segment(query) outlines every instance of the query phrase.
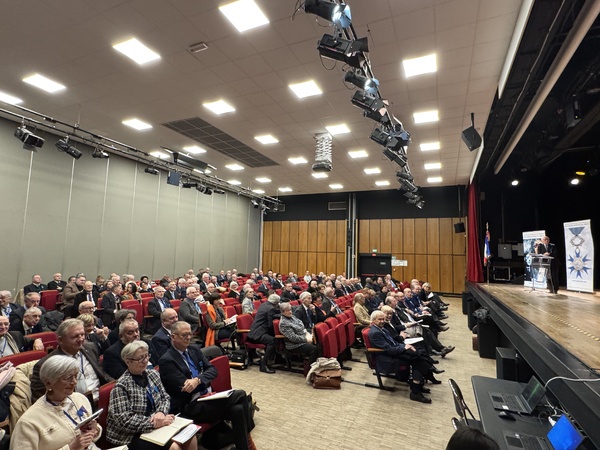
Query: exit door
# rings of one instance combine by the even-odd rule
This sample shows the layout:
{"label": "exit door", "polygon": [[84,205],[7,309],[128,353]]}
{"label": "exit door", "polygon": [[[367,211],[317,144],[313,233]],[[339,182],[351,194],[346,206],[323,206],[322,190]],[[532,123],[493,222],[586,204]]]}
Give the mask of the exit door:
{"label": "exit door", "polygon": [[361,279],[363,283],[366,278],[375,278],[379,276],[384,276],[387,274],[391,274],[391,254],[359,254],[358,268]]}

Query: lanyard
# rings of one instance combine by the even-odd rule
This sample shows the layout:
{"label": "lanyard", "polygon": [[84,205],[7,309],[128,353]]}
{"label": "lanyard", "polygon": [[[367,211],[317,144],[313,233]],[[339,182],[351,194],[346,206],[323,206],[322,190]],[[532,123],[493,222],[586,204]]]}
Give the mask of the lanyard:
{"label": "lanyard", "polygon": [[[78,410],[76,405],[73,400],[69,397],[68,398],[73,406],[75,407],[78,420],[80,422],[82,421],[84,416],[87,412],[87,411],[84,406],[81,406]],[[69,420],[77,427],[78,423],[66,410],[62,409],[62,411]],[[51,405],[55,406],[59,406],[61,405],[55,403],[50,400],[46,399]]]}
{"label": "lanyard", "polygon": [[0,352],[0,357],[2,357],[3,356],[6,349],[7,343],[7,339],[5,335],[4,338],[4,344],[1,351]]}
{"label": "lanyard", "polygon": [[81,368],[81,373],[85,378],[85,373],[84,366],[83,357],[81,353],[82,352],[77,352],[79,353]]}

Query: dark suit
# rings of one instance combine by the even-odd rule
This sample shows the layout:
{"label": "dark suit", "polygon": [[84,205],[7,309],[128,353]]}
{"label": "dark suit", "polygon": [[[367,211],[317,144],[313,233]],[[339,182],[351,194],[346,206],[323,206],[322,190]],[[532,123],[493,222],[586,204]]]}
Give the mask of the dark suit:
{"label": "dark suit", "polygon": [[148,311],[152,318],[148,318],[148,325],[150,334],[154,334],[158,330],[161,325],[161,315],[163,310],[161,307],[161,301],[164,305],[164,308],[172,308],[170,301],[164,297],[160,300],[155,297],[148,302]]}
{"label": "dark suit", "polygon": [[165,354],[171,347],[171,339],[170,334],[165,328],[161,326],[154,334],[151,340],[153,346],[155,351],[159,357]]}
{"label": "dark suit", "polygon": [[256,313],[256,314],[247,338],[254,342],[260,343],[266,345],[265,354],[266,361],[272,360],[275,356],[275,337],[273,325],[273,320],[280,317],[280,313],[279,308],[276,307],[268,301],[261,304]]}
{"label": "dark suit", "polygon": [[234,390],[233,394],[227,398],[200,402],[191,401],[193,395],[203,392],[218,375],[217,370],[196,346],[189,346],[187,350],[191,359],[199,373],[198,377],[201,383],[194,393],[186,393],[181,391],[181,386],[192,377],[191,371],[180,352],[173,347],[159,359],[161,380],[167,392],[171,397],[171,412],[176,413],[180,411],[186,416],[191,418],[197,423],[213,422],[223,420],[231,420],[236,449],[248,449],[248,434],[254,427],[254,425],[244,390]]}
{"label": "dark suit", "polygon": [[558,255],[556,245],[550,242],[547,246],[543,243],[539,243],[536,247],[536,253],[542,255],[545,253],[549,253],[548,257],[549,256],[553,258],[550,264],[550,273],[551,289],[553,293],[557,293],[559,286],[558,261]]}
{"label": "dark suit", "polygon": [[200,314],[196,308],[194,300],[189,298],[185,298],[180,305],[179,312],[179,316],[180,320],[186,321],[191,325],[191,329],[194,334],[198,330],[200,321],[199,314]]}
{"label": "dark suit", "polygon": [[9,317],[9,321],[10,320],[10,316],[12,313],[12,311],[14,311],[22,307],[22,306],[15,303],[9,303],[10,308],[10,312],[9,314],[5,314],[4,310],[0,308],[0,315],[7,316]]}
{"label": "dark suit", "polygon": [[[10,325],[9,329],[12,331],[21,331],[23,328],[23,320],[24,314],[26,310],[25,306],[19,306],[16,308],[12,308],[12,311],[9,317]],[[38,324],[39,324],[42,329],[42,331],[46,331],[44,315],[47,313],[44,307],[38,306],[37,308],[41,310],[42,316]]]}
{"label": "dark suit", "polygon": [[26,295],[31,292],[34,292],[39,293],[44,290],[48,290],[48,287],[44,284],[41,283],[37,286],[32,283],[31,284],[24,286],[24,295]]}
{"label": "dark suit", "polygon": [[18,353],[32,350],[33,346],[34,340],[25,336],[21,332],[17,331],[9,331],[9,333],[12,337],[17,345]]}
{"label": "dark suit", "polygon": [[117,300],[115,295],[111,292],[107,292],[102,298],[101,305],[102,309],[101,318],[103,323],[108,327],[112,329],[116,327],[115,318],[115,311],[117,308]]}
{"label": "dark suit", "polygon": [[331,311],[331,307],[336,304],[336,308],[334,311],[334,315],[341,313],[341,310],[337,304],[334,299],[332,299],[325,297],[322,304],[323,309],[329,313]]}
{"label": "dark suit", "polygon": [[267,285],[262,284],[261,283],[257,289],[257,292],[263,293],[265,297],[268,297],[270,289]]}
{"label": "dark suit", "polygon": [[177,292],[175,291],[166,290],[166,291],[164,294],[164,298],[168,299],[169,300],[176,300],[177,298]]}
{"label": "dark suit", "polygon": [[207,285],[208,283],[201,281],[199,284],[199,290],[204,293],[208,292],[207,291]]}
{"label": "dark suit", "polygon": [[336,288],[334,292],[334,296],[337,298],[344,297],[346,294],[345,290],[342,288]]}
{"label": "dark suit", "polygon": [[87,342],[89,342],[94,345],[98,355],[103,355],[105,351],[109,348],[111,344],[107,337],[103,342],[93,331],[91,334],[86,337]]}
{"label": "dark suit", "polygon": [[43,332],[45,331],[49,331],[48,329],[44,329],[40,323],[36,324],[27,334],[26,332],[22,321],[18,322],[16,321],[10,324],[10,331],[16,331],[24,335]]}
{"label": "dark suit", "polygon": [[[34,402],[45,394],[46,388],[40,379],[39,375],[41,366],[49,358],[58,355],[68,355],[59,347],[43,358],[36,363],[33,369],[31,377],[31,382],[32,402]],[[113,380],[112,378],[105,373],[98,363],[98,355],[95,346],[89,342],[84,342],[81,353],[88,361],[93,368],[95,373],[99,380],[101,386]]]}
{"label": "dark suit", "polygon": [[[88,291],[83,290],[78,293],[75,296],[72,310],[71,315],[72,318],[75,318],[79,316],[79,305],[83,302],[88,300]],[[91,291],[92,297],[92,301],[95,307],[99,306],[98,305],[99,294],[93,290]]]}
{"label": "dark suit", "polygon": [[58,290],[59,292],[63,290],[67,283],[64,280],[58,281],[53,280],[48,283],[47,288],[49,290]]}
{"label": "dark suit", "polygon": [[[311,332],[314,325],[318,322],[316,312],[312,312],[304,307],[304,305],[300,305],[294,312],[294,316],[301,320],[303,322],[304,326],[307,331]],[[315,306],[315,311],[318,309]],[[310,316],[310,321],[309,319]]]}
{"label": "dark suit", "polygon": [[281,295],[281,298],[283,302],[284,300],[282,299],[287,299],[284,301],[291,301],[298,300],[299,296],[298,295],[294,290],[290,291],[284,290]]}
{"label": "dark suit", "polygon": [[105,350],[103,358],[103,366],[105,373],[109,375],[115,379],[117,379],[127,370],[127,366],[121,358],[121,352],[125,345],[120,339],[113,344],[107,349]]}

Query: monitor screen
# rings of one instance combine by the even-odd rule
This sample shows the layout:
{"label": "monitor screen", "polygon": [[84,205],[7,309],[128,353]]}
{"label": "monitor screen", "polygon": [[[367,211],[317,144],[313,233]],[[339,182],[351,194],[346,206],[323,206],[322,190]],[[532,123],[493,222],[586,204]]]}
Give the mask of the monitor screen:
{"label": "monitor screen", "polygon": [[542,384],[538,380],[535,376],[532,376],[530,380],[526,386],[522,394],[524,399],[530,406],[531,410],[535,409],[535,408],[545,394],[545,390]]}
{"label": "monitor screen", "polygon": [[583,437],[570,420],[564,415],[562,415],[547,435],[548,440],[552,445],[555,450],[573,450],[577,449],[583,440]]}

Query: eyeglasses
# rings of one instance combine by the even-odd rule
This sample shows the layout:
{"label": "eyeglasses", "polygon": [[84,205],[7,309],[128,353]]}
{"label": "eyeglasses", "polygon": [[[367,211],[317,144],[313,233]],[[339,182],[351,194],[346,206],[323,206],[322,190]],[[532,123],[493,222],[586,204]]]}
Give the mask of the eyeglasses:
{"label": "eyeglasses", "polygon": [[174,334],[179,336],[185,339],[190,338],[192,337],[193,333],[189,332],[187,333],[174,333]]}
{"label": "eyeglasses", "polygon": [[142,362],[149,359],[151,356],[152,355],[148,353],[148,354],[143,355],[137,358],[128,358],[130,361],[139,362],[137,363]]}
{"label": "eyeglasses", "polygon": [[60,378],[61,381],[68,383],[76,383],[78,379],[78,374],[74,374],[72,375]]}
{"label": "eyeglasses", "polygon": [[1,324],[0,322],[0,327],[4,328],[4,327],[8,328],[9,327],[9,323],[6,323],[2,322]]}

